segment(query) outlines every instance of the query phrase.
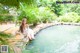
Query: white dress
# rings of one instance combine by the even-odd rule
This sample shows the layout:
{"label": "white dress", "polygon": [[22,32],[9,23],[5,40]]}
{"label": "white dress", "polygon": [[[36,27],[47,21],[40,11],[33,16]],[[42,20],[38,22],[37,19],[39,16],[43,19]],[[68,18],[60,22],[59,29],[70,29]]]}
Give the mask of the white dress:
{"label": "white dress", "polygon": [[28,27],[28,28],[25,29],[23,33],[25,36],[30,37],[33,39],[34,39],[34,34],[33,30]]}

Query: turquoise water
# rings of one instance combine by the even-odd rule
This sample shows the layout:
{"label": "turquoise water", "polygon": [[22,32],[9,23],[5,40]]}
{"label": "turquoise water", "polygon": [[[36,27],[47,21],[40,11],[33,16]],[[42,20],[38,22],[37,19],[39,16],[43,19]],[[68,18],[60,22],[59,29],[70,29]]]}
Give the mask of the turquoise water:
{"label": "turquoise water", "polygon": [[36,35],[35,39],[36,37],[36,39],[32,41],[25,46],[23,50],[23,53],[80,53],[80,26],[76,26],[66,25],[60,25],[56,26],[52,26],[42,30],[37,34]]}

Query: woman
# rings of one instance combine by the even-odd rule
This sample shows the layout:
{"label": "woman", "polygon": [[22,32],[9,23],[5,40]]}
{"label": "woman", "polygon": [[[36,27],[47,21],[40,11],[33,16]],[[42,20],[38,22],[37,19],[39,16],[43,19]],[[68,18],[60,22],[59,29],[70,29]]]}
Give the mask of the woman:
{"label": "woman", "polygon": [[34,39],[34,33],[32,29],[30,29],[28,23],[27,25],[27,21],[25,17],[22,21],[20,28],[20,32],[24,35],[24,37],[29,39],[30,40]]}

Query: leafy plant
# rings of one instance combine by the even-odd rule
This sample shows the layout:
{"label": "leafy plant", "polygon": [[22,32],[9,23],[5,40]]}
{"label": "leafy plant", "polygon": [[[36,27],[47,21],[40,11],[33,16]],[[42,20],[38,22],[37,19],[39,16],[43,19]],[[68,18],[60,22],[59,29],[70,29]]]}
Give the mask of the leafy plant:
{"label": "leafy plant", "polygon": [[51,12],[50,8],[46,7],[41,7],[42,11],[39,11],[39,15],[42,22],[51,22],[57,18],[57,16],[52,12]]}
{"label": "leafy plant", "polygon": [[8,40],[6,40],[12,36],[10,34],[6,34],[2,32],[0,32],[0,44],[8,44]]}
{"label": "leafy plant", "polygon": [[71,13],[67,13],[62,16],[61,15],[58,19],[58,21],[65,22],[79,22],[79,19],[80,17],[77,13],[73,12],[69,12]]}

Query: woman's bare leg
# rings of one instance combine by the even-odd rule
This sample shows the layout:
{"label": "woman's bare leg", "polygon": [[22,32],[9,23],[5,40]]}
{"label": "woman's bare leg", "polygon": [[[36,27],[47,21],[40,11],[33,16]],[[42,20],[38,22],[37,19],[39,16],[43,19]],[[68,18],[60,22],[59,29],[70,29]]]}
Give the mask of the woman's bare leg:
{"label": "woman's bare leg", "polygon": [[31,36],[29,34],[28,36],[29,40],[32,40]]}

